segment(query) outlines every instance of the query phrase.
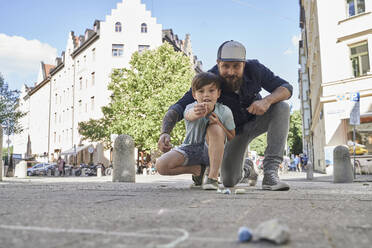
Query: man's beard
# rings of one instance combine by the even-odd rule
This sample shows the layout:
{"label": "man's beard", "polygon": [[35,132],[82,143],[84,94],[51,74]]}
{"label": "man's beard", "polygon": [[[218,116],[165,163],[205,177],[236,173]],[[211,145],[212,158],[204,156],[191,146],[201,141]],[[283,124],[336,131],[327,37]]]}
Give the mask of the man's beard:
{"label": "man's beard", "polygon": [[229,76],[231,77],[225,77],[225,80],[227,83],[228,88],[232,91],[234,91],[234,92],[239,90],[243,82],[243,78],[241,77],[233,76]]}

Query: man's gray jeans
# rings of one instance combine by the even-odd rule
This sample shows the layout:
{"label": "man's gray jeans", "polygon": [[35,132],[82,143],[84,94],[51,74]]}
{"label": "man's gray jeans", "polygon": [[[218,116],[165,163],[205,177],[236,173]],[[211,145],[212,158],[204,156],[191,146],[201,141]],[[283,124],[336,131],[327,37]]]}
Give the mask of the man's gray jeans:
{"label": "man's gray jeans", "polygon": [[242,173],[244,161],[244,157],[248,144],[255,138],[263,133],[267,132],[267,146],[265,152],[265,157],[263,163],[264,171],[274,170],[278,170],[279,165],[282,161],[289,128],[289,120],[290,112],[289,105],[285,102],[279,102],[272,105],[264,115],[258,116],[257,115],[255,120],[247,122],[244,126],[243,131],[230,142],[226,143],[221,169],[221,173],[222,181],[225,187],[232,187],[239,183],[242,177]]}

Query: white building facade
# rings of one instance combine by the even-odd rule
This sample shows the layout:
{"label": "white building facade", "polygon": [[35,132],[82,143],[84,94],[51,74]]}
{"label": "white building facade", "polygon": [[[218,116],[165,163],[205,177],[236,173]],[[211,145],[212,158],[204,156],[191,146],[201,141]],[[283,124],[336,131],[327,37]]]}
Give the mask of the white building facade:
{"label": "white building facade", "polygon": [[356,125],[356,142],[364,147],[366,151],[362,152],[363,155],[372,154],[372,76],[370,65],[372,50],[372,0],[346,0],[338,1],[300,0],[301,13],[300,17],[301,37],[299,55],[299,62],[301,66],[299,73],[300,96],[302,104],[303,127],[304,139],[304,153],[309,154],[316,170],[325,171],[326,166],[333,163],[333,150],[335,146],[350,143],[352,139],[353,127],[350,123],[350,107],[352,103],[350,96],[354,93],[360,93],[360,125]]}
{"label": "white building facade", "polygon": [[[25,154],[26,149],[27,135],[31,137],[32,154],[35,154],[39,161],[46,154],[49,161],[55,160],[58,156],[65,156],[69,163],[91,162],[109,164],[110,160],[110,151],[105,151],[101,144],[91,144],[83,140],[78,131],[78,122],[101,118],[103,115],[100,107],[108,105],[111,93],[108,89],[108,85],[111,81],[110,76],[113,69],[118,68],[128,67],[131,56],[134,52],[149,49],[154,49],[161,45],[163,41],[162,25],[157,23],[155,19],[140,0],[124,0],[117,4],[117,8],[112,10],[110,15],[106,16],[105,21],[95,21],[92,29],[87,29],[84,35],[76,36],[74,32],[70,32],[67,39],[66,49],[48,74],[40,72],[37,84],[33,89],[23,93],[21,101],[23,108],[29,108],[27,116],[22,120],[26,131],[14,138],[14,153]],[[39,123],[34,118],[40,118]]]}

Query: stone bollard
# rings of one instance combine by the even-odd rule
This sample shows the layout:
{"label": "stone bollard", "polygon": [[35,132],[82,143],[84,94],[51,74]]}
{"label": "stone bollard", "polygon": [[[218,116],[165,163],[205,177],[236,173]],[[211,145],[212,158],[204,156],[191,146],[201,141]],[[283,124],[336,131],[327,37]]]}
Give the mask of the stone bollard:
{"label": "stone bollard", "polygon": [[102,177],[102,166],[97,166],[97,177]]}
{"label": "stone bollard", "polygon": [[313,180],[313,166],[311,162],[309,160],[306,166],[307,168],[307,180]]}
{"label": "stone bollard", "polygon": [[15,171],[14,176],[20,178],[26,178],[27,174],[27,165],[26,161],[20,161],[15,167]]}
{"label": "stone bollard", "polygon": [[113,173],[112,182],[135,182],[135,172],[134,149],[134,142],[132,138],[128,135],[119,135],[115,140],[114,144],[113,157]]}
{"label": "stone bollard", "polygon": [[1,154],[0,159],[0,183],[3,179],[3,168],[2,157],[2,153],[3,137],[3,130],[1,126],[0,127],[0,149],[1,153],[0,154]]}
{"label": "stone bollard", "polygon": [[334,149],[333,155],[334,159],[333,178],[333,182],[336,183],[352,183],[353,181],[353,171],[351,162],[348,148],[346,146],[340,145]]}

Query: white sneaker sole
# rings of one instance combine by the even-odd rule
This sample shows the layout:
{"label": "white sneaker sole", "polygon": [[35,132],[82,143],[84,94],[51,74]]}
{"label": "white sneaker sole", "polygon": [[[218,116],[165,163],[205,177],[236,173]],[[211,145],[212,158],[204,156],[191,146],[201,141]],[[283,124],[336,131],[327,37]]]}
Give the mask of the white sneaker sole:
{"label": "white sneaker sole", "polygon": [[210,184],[204,184],[203,186],[202,184],[202,189],[205,190],[216,190],[219,188],[215,186]]}

